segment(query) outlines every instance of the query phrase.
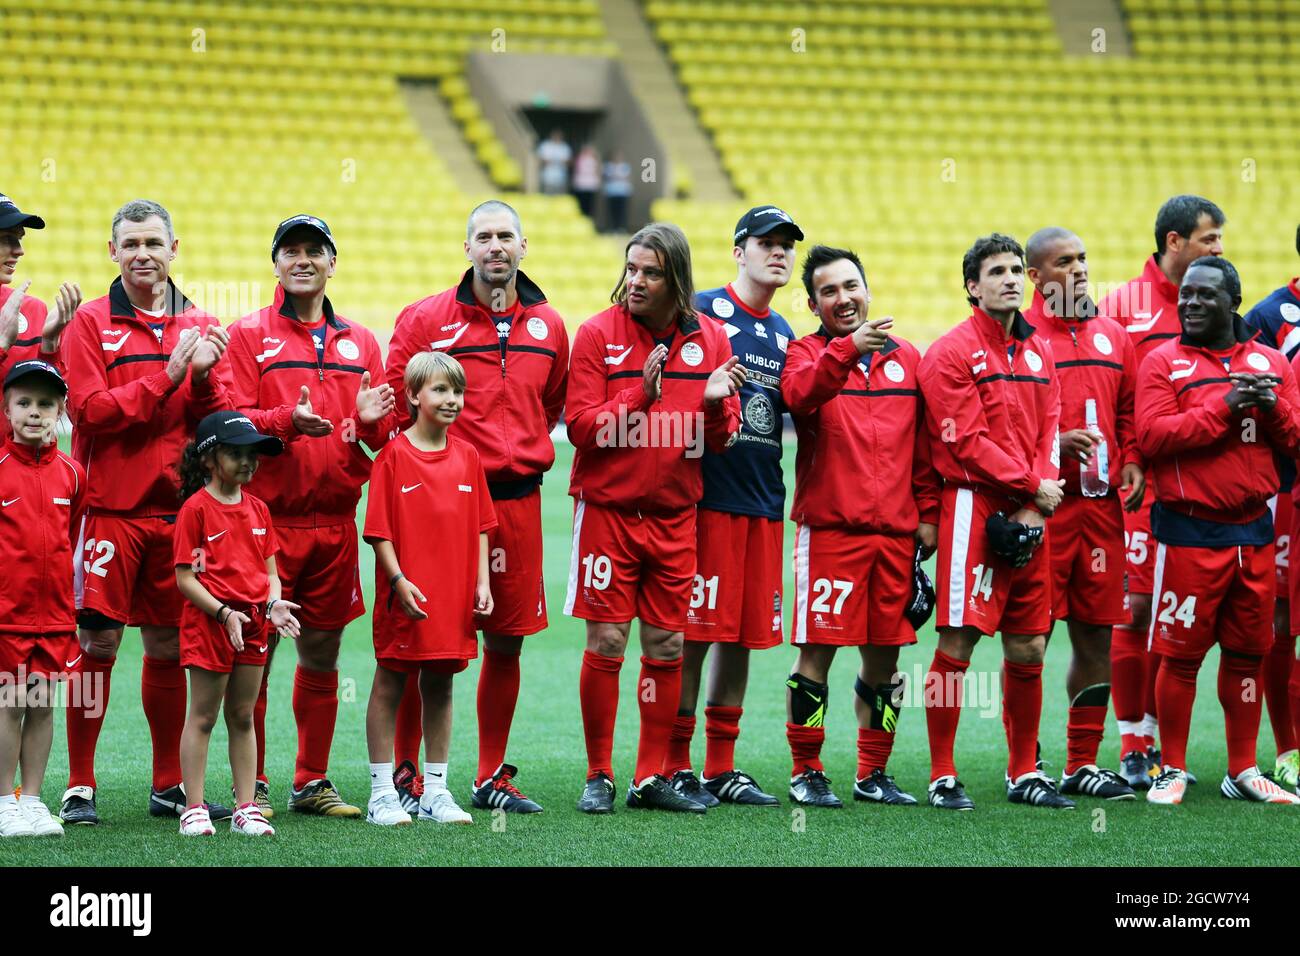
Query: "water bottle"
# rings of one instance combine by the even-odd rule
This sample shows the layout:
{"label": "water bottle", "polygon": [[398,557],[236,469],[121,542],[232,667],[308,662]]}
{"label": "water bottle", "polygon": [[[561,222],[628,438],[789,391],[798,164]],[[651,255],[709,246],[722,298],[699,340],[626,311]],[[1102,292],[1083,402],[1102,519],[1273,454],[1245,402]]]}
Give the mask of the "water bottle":
{"label": "water bottle", "polygon": [[[1080,463],[1080,486],[1083,495],[1089,497],[1105,497],[1109,491],[1109,464],[1107,443],[1104,437],[1094,447],[1092,455],[1088,461]],[[1096,399],[1086,399],[1085,410],[1085,424],[1089,431],[1099,434]]]}

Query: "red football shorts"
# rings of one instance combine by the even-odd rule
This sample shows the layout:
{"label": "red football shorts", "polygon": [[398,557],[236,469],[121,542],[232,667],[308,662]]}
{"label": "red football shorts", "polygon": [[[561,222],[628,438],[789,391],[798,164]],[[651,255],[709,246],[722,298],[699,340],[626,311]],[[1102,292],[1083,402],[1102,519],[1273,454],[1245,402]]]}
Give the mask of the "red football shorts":
{"label": "red football shorts", "polygon": [[1156,543],[1154,585],[1149,646],[1156,653],[1175,658],[1200,659],[1218,641],[1222,648],[1249,655],[1265,655],[1273,643],[1272,619],[1276,586],[1273,545],[1214,548],[1174,546]]}
{"label": "red football shorts", "polygon": [[999,632],[1026,635],[1048,634],[1052,625],[1050,541],[1044,540],[1025,567],[1015,568],[992,552],[985,527],[988,517],[1000,510],[1013,514],[1013,504],[1009,499],[947,484],[942,493],[936,578],[936,627],[973,627],[986,636]]}
{"label": "red football shorts", "polygon": [[411,660],[386,657],[381,657],[376,660],[378,665],[389,671],[411,675],[416,675],[423,671],[440,674],[455,674],[467,670],[469,659],[451,659]]}
{"label": "red football shorts", "polygon": [[1151,595],[1153,591],[1153,578],[1155,543],[1151,531],[1150,509],[1154,494],[1154,488],[1148,483],[1143,506],[1136,512],[1122,512],[1127,563],[1127,593]]}
{"label": "red football shorts", "polygon": [[573,544],[565,613],[589,621],[623,623],[637,617],[645,624],[676,632],[684,631],[695,571],[696,510],[693,506],[669,515],[639,514],[579,500],[575,502]]}
{"label": "red football shorts", "polygon": [[50,680],[64,678],[78,671],[82,652],[75,633],[38,635],[0,631],[0,680],[15,687],[20,683],[27,684],[26,678],[35,676]]}
{"label": "red football shorts", "polygon": [[498,521],[497,529],[488,532],[490,587],[494,605],[493,613],[478,625],[485,632],[512,635],[529,635],[545,630],[548,624],[544,585],[540,491],[536,490],[523,498],[493,501]]}
{"label": "red football shorts", "polygon": [[734,514],[699,508],[696,519],[696,568],[686,620],[685,638],[692,641],[737,643],[754,651],[782,643],[783,555],[783,522],[762,517]]}
{"label": "red football shorts", "polygon": [[794,553],[795,606],[791,640],[794,645],[811,644],[842,646],[900,646],[916,643],[915,631],[903,615],[911,596],[915,541],[912,535],[885,535],[797,525]]}
{"label": "red football shorts", "polygon": [[359,572],[357,528],[354,522],[306,527],[292,524],[293,518],[273,518],[280,551],[276,555],[276,568],[282,584],[282,597],[302,607],[295,615],[303,626],[319,630],[342,630],[347,624],[365,613]]}
{"label": "red football shorts", "polygon": [[188,602],[184,606],[180,631],[180,665],[220,673],[230,673],[235,665],[265,666],[267,658],[269,625],[264,615],[264,606],[236,603],[228,605],[234,610],[244,613],[251,619],[251,623],[243,625],[241,636],[244,644],[243,650],[237,651],[232,643],[224,626],[218,623],[215,617],[206,614]]}
{"label": "red football shorts", "polygon": [[74,559],[74,583],[77,608],[97,611],[111,619],[138,626],[177,627],[180,623],[184,601],[176,584],[173,548],[174,523],[159,517],[127,517],[99,514],[83,517],[78,546],[80,560]]}
{"label": "red football shorts", "polygon": [[1089,625],[1108,625],[1127,624],[1131,617],[1125,605],[1124,579],[1125,565],[1123,513],[1120,498],[1113,494],[1100,499],[1068,494],[1050,520],[1050,558],[1052,570],[1053,619],[1060,620],[1068,618]]}
{"label": "red football shorts", "polygon": [[1294,505],[1289,492],[1277,494],[1270,502],[1274,516],[1275,542],[1275,563],[1277,579],[1277,601],[1288,601],[1290,596],[1289,545],[1291,540]]}

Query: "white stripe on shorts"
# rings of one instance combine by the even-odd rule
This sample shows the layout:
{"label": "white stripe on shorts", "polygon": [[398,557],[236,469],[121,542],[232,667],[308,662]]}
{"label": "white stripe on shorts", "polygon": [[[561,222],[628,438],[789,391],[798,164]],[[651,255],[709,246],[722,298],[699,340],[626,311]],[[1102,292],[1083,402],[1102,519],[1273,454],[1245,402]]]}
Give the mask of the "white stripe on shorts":
{"label": "white stripe on shorts", "polygon": [[83,511],[77,541],[73,555],[74,599],[74,606],[76,610],[81,610],[84,606],[85,572],[82,556],[84,552],[87,516]]}
{"label": "white stripe on shorts", "polygon": [[1149,652],[1153,644],[1153,639],[1162,588],[1166,554],[1166,546],[1162,543],[1157,542],[1154,573],[1152,604],[1148,629],[1148,643],[1147,648]]}
{"label": "white stripe on shorts", "polygon": [[579,552],[580,535],[585,506],[585,502],[578,498],[575,509],[572,549],[567,592],[564,614],[572,616],[575,603],[578,582]]}
{"label": "white stripe on shorts", "polygon": [[966,488],[959,488],[956,492],[952,522],[952,531],[948,589],[948,601],[949,615],[947,627],[962,627],[967,594],[965,585],[968,572],[966,566],[969,549],[973,508],[973,492]]}
{"label": "white stripe on shorts", "polygon": [[796,610],[794,644],[803,644],[807,642],[808,583],[809,562],[810,529],[805,525],[798,525],[794,555],[794,579],[796,595]]}

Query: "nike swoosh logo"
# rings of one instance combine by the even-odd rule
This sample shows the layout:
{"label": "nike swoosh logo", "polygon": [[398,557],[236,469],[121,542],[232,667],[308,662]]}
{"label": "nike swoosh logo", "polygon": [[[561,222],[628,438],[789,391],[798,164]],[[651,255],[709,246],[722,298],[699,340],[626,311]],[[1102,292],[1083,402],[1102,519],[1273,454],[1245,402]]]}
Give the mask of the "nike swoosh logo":
{"label": "nike swoosh logo", "polygon": [[[1163,307],[1150,317],[1150,320],[1144,323],[1131,323],[1126,326],[1126,330],[1130,332],[1142,332],[1150,330],[1159,320],[1163,312]],[[1148,313],[1135,313],[1133,317],[1138,318],[1145,317]]]}
{"label": "nike swoosh logo", "polygon": [[227,530],[224,530],[214,535],[207,536],[207,541],[211,542],[225,534]]}
{"label": "nike swoosh logo", "polygon": [[266,359],[278,355],[283,349],[288,342],[282,342],[279,346],[274,349],[269,349],[255,356],[255,360],[259,363],[261,363]]}
{"label": "nike swoosh logo", "polygon": [[81,660],[83,655],[79,654],[78,656],[71,661],[65,661],[65,667],[69,668],[73,667]]}
{"label": "nike swoosh logo", "polygon": [[123,345],[133,332],[128,331],[116,343],[101,342],[101,346],[104,351],[111,352],[116,352],[120,350]]}
{"label": "nike swoosh logo", "polygon": [[622,364],[627,357],[632,353],[633,349],[629,346],[617,357],[606,356],[604,360],[606,365],[614,365],[614,366]]}
{"label": "nike swoosh logo", "polygon": [[1189,368],[1182,370],[1174,371],[1169,374],[1169,380],[1172,382],[1180,380],[1189,377],[1195,370],[1198,363],[1194,362]]}
{"label": "nike swoosh logo", "polygon": [[409,486],[403,485],[401,490],[403,494],[408,493],[423,484],[419,482],[413,485]]}
{"label": "nike swoosh logo", "polygon": [[18,496],[17,498],[0,502],[3,507],[7,507],[22,499]]}
{"label": "nike swoosh logo", "polygon": [[469,327],[468,323],[463,325],[452,335],[448,338],[431,342],[430,345],[431,350],[440,350],[455,344],[465,333]]}
{"label": "nike swoosh logo", "polygon": [[265,654],[267,651],[267,646],[263,645],[260,649],[259,647],[259,653]]}

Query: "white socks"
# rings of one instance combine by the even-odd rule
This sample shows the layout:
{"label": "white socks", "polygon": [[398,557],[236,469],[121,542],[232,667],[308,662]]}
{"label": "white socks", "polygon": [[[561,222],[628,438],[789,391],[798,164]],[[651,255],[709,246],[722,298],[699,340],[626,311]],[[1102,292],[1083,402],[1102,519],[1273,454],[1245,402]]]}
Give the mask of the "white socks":
{"label": "white socks", "polygon": [[393,762],[369,764],[371,786],[371,795],[372,799],[389,792],[396,793],[393,781]]}
{"label": "white socks", "polygon": [[424,762],[424,787],[426,793],[431,793],[448,790],[447,781],[448,763],[438,763]]}

